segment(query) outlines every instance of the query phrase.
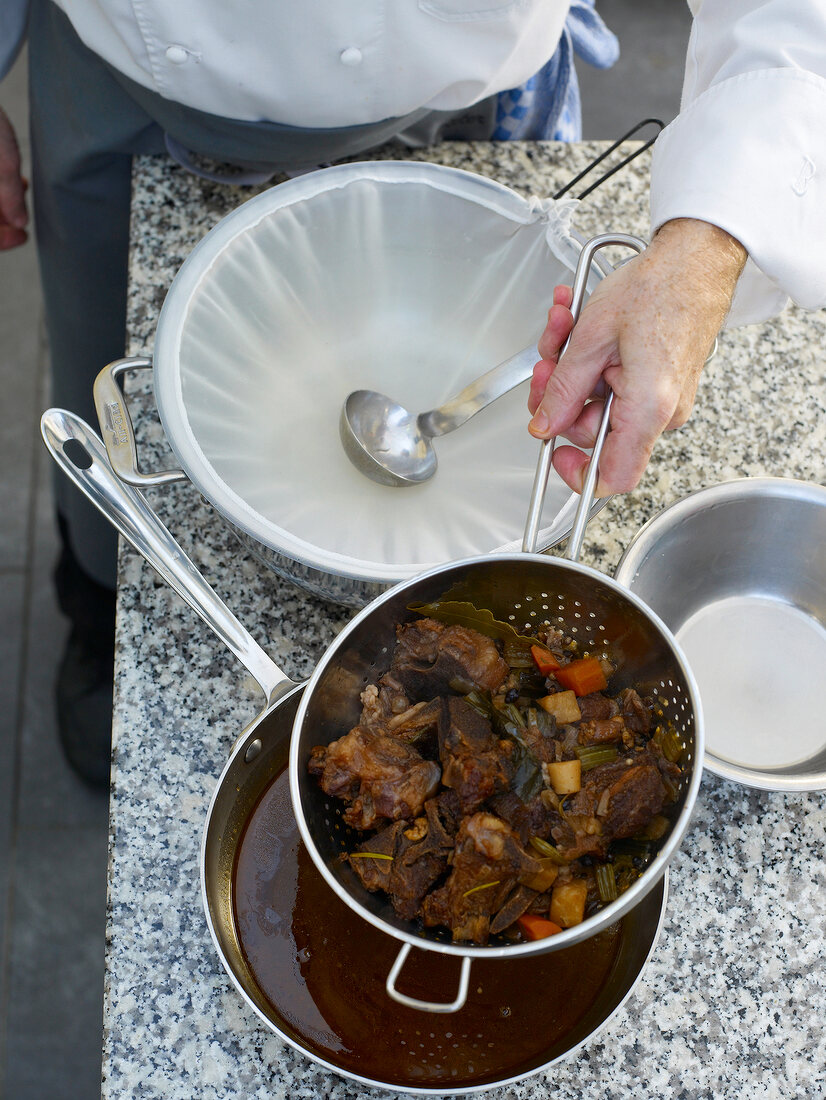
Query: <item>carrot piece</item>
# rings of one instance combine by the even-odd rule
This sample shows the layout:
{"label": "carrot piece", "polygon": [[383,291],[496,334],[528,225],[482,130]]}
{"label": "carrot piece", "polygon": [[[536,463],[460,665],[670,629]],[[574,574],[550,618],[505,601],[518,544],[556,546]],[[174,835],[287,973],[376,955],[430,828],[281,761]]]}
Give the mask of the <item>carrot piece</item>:
{"label": "carrot piece", "polygon": [[552,921],[534,914],[525,914],[516,921],[527,940],[539,940],[561,932],[562,928]]}
{"label": "carrot piece", "polygon": [[533,645],[531,648],[531,654],[539,672],[545,677],[560,668],[560,663],[550,651],[541,646]]}
{"label": "carrot piece", "polygon": [[605,690],[608,686],[604,671],[599,660],[595,658],[584,658],[574,661],[553,673],[554,677],[564,688],[572,690],[578,697]]}

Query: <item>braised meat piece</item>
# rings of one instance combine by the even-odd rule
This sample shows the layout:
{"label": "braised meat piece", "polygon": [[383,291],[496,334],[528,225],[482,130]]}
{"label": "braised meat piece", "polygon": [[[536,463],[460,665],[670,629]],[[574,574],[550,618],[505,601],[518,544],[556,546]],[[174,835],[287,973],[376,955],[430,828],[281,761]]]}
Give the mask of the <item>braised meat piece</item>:
{"label": "braised meat piece", "polygon": [[496,795],[488,800],[488,806],[494,813],[505,821],[518,835],[523,845],[527,845],[532,835],[546,840],[550,834],[552,825],[558,820],[559,816],[554,810],[549,810],[539,794],[526,804],[512,790]]}
{"label": "braised meat piece", "polygon": [[578,741],[580,745],[589,745],[608,744],[622,741],[632,743],[634,738],[627,735],[624,719],[620,716],[606,718],[600,718],[588,721],[583,721],[579,724]]}
{"label": "braised meat piece", "polygon": [[608,788],[604,791],[597,809],[597,815],[602,818],[609,833],[616,838],[632,836],[646,825],[664,806],[667,800],[667,793],[658,768],[655,763],[641,763],[631,767]]}
{"label": "braised meat piece", "polygon": [[394,738],[356,727],[347,734],[327,746],[325,750],[314,749],[311,755],[310,769],[319,777],[320,786],[327,794],[344,800],[349,805],[342,818],[352,827],[363,830],[373,828],[383,819],[410,819],[420,814],[425,801],[434,794],[439,784],[440,768],[435,762],[424,760],[414,748]]}
{"label": "braised meat piece", "polygon": [[461,684],[464,692],[475,688],[495,691],[508,675],[509,667],[501,657],[494,641],[474,630],[457,625],[446,626],[432,619],[424,618],[398,627],[397,640],[390,671],[391,678],[399,684],[411,700],[433,699],[451,692],[456,684]]}
{"label": "braised meat piece", "polygon": [[434,755],[436,737],[440,708],[440,700],[422,701],[412,704],[389,675],[383,678],[380,686],[371,683],[361,694],[362,711],[359,721],[360,728],[392,736],[402,741],[416,745],[419,749],[433,747],[434,753],[425,752],[425,755]]}
{"label": "braised meat piece", "polygon": [[439,795],[427,801],[424,806],[426,818],[426,833],[420,840],[417,850],[419,854],[432,850],[453,849],[454,839],[461,820],[461,811],[456,802],[448,797],[453,792],[443,792]]}
{"label": "braised meat piece", "polygon": [[579,697],[577,701],[583,721],[600,720],[609,719],[619,714],[620,706],[616,699],[610,697],[600,692],[595,692],[591,694]]}
{"label": "braised meat piece", "polygon": [[424,897],[420,910],[420,914],[424,926],[428,928],[443,927],[449,927],[450,921],[450,900],[447,885],[443,884],[430,892]]}
{"label": "braised meat piece", "polygon": [[582,818],[579,822],[566,820],[553,827],[552,835],[560,855],[569,863],[587,856],[599,859],[604,859],[608,851],[610,838],[602,833],[587,831],[582,826],[583,821],[597,822],[597,819]]}
{"label": "braised meat piece", "polygon": [[510,781],[508,763],[512,747],[510,742],[500,741],[495,737],[490,722],[459,696],[449,696],[442,699],[438,733],[439,755],[442,765],[442,784],[455,790],[464,813],[473,812],[488,798],[497,792],[506,790]]}
{"label": "braised meat piece", "polygon": [[664,806],[668,798],[656,761],[647,751],[630,757],[596,767],[586,773],[581,790],[566,801],[566,816],[581,815],[598,818],[605,834],[612,838],[630,837],[643,828]]}
{"label": "braised meat piece", "polygon": [[416,917],[425,894],[447,869],[449,853],[454,841],[437,826],[436,833],[430,833],[430,813],[427,818],[419,817],[412,822],[398,821],[388,826],[361,844],[348,857],[351,865],[366,889],[372,892],[383,891],[389,895],[394,910],[401,919],[410,920]]}
{"label": "braised meat piece", "polygon": [[588,771],[582,777],[582,785],[580,791],[567,797],[565,801],[565,814],[569,814],[594,816],[602,794],[614,782],[633,764],[630,757],[603,764]]}
{"label": "braised meat piece", "polygon": [[369,684],[361,694],[362,711],[358,724],[361,728],[381,732],[385,730],[388,722],[410,708],[410,702],[398,686],[388,682],[380,687],[375,684]]}
{"label": "braised meat piece", "polygon": [[646,735],[650,731],[652,717],[650,708],[646,705],[638,693],[632,688],[627,688],[619,693],[617,700],[621,712],[625,719],[626,726],[632,733]]}
{"label": "braised meat piece", "polygon": [[461,823],[463,812],[456,792],[448,788],[444,788],[437,796],[426,804],[425,809],[429,816],[431,801],[433,805],[433,811],[436,815],[445,832],[452,837],[455,837]]}
{"label": "braised meat piece", "polygon": [[[398,838],[388,888],[394,910],[401,919],[412,919],[418,914],[423,898],[448,867],[448,857],[453,847],[453,838],[441,831],[437,816],[429,814],[427,818],[417,818],[410,827],[402,830]],[[432,832],[430,824],[433,816],[437,823],[437,830]]]}
{"label": "braised meat piece", "polygon": [[423,701],[414,704],[402,713],[395,716],[388,721],[386,728],[388,734],[406,742],[420,745],[429,741],[434,742],[437,734],[441,708],[440,701],[436,699],[429,702]]}
{"label": "braised meat piece", "polygon": [[524,850],[517,835],[504,821],[490,813],[480,812],[466,817],[461,824],[456,840],[451,873],[444,887],[436,892],[441,895],[425,907],[425,921],[447,925],[451,930],[453,940],[487,943],[491,916],[497,912],[508,897],[520,876],[536,874],[542,866]]}
{"label": "braised meat piece", "polygon": [[[403,821],[396,821],[373,835],[363,842],[346,858],[366,889],[372,892],[382,890],[387,891],[398,837],[408,825]],[[370,858],[373,853],[379,856],[389,858]]]}

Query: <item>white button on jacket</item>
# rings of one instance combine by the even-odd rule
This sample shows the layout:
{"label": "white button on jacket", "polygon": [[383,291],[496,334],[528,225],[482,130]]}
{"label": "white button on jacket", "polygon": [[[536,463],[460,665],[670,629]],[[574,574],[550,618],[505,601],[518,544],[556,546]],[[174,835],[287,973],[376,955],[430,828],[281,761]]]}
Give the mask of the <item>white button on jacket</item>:
{"label": "white button on jacket", "polygon": [[167,60],[173,64],[180,65],[185,63],[188,59],[188,51],[183,47],[179,45],[170,45],[165,52]]}

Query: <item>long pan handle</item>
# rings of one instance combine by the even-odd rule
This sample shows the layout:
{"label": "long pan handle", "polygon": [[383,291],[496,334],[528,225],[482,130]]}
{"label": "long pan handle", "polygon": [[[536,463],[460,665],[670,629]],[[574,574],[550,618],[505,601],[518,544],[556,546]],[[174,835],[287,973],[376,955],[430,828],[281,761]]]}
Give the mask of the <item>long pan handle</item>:
{"label": "long pan handle", "polygon": [[113,471],[102,441],[84,421],[72,413],[59,409],[48,409],[41,418],[41,432],[47,448],[62,470],[124,537],[189,605],[243,664],[263,690],[270,704],[285,695],[296,686],[273,662],[207,583],[147,502],[139,490],[122,482]]}

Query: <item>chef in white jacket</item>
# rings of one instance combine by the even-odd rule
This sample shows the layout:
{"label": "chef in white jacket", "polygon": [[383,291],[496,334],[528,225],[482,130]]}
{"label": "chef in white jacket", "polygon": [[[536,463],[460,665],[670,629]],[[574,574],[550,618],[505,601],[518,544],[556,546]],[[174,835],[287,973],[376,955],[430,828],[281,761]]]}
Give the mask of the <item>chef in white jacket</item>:
{"label": "chef in white jacket", "polygon": [[[4,0],[0,12],[0,77],[12,62],[28,19],[35,209],[46,310],[52,341],[53,401],[91,416],[91,381],[101,365],[123,353],[131,155],[167,151],[187,163],[204,155],[264,177],[280,169],[301,169],[372,148],[393,136],[420,145],[446,136],[486,138],[494,135],[500,93],[522,86],[556,54],[571,0],[246,0],[244,5],[208,0]],[[637,483],[659,434],[686,421],[703,364],[721,325],[766,319],[790,299],[812,310],[826,303],[826,5],[820,0],[692,0],[694,18],[680,114],[656,142],[652,171],[651,246],[602,283],[583,311],[562,364],[555,359],[571,328],[569,289],[555,289],[532,386],[530,430],[537,436],[560,434],[587,448],[593,438],[603,380],[615,390],[612,426],[601,464],[600,493],[628,490]],[[13,133],[0,114],[0,246],[11,247],[25,237],[25,208]],[[70,520],[74,504],[64,500],[63,529],[82,573],[106,590],[113,585],[114,553],[99,550],[109,536],[92,520]],[[563,479],[578,489],[586,459],[575,445],[558,448],[554,463]],[[81,679],[70,661],[63,679]]]}

